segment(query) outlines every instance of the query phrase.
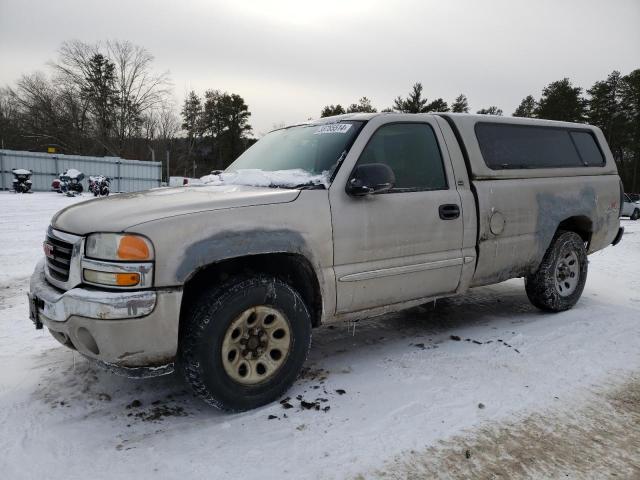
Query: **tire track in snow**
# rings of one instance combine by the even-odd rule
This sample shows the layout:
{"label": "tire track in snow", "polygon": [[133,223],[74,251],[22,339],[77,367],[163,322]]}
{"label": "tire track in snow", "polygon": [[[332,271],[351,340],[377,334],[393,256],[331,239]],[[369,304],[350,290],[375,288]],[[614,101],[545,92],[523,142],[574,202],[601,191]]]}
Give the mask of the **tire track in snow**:
{"label": "tire track in snow", "polygon": [[466,435],[457,436],[421,451],[411,451],[398,456],[374,473],[357,475],[356,479],[374,478],[391,479],[531,479],[545,479],[568,478],[589,480],[612,477],[625,479],[640,478],[640,374],[636,374],[617,386],[604,391],[595,392],[592,399],[576,409],[564,408],[560,411],[550,411],[532,414],[514,422],[507,422],[484,426]]}

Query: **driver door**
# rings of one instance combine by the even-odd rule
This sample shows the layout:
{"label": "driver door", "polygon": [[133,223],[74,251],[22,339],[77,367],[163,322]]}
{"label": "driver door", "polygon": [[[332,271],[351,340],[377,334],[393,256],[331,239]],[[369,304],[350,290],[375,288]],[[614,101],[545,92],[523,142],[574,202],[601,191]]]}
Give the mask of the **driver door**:
{"label": "driver door", "polygon": [[[451,165],[439,127],[433,119],[426,116],[415,122],[399,122],[385,121],[385,117],[376,117],[363,129],[364,145],[355,145],[351,153],[357,155],[357,160],[349,166],[345,163],[340,181],[333,181],[330,191],[334,246],[334,266],[336,277],[337,313],[346,313],[454,292],[460,280],[463,262],[462,248],[463,226],[460,197],[455,187]],[[395,187],[387,192],[360,197],[348,195],[345,187],[355,166],[363,163],[384,163],[394,171],[396,179]]]}

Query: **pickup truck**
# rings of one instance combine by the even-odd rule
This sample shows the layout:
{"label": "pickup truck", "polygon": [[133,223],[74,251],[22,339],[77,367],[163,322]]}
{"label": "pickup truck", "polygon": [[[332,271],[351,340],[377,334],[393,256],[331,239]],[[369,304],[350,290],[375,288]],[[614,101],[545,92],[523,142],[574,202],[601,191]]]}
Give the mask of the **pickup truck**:
{"label": "pickup truck", "polygon": [[629,194],[624,194],[623,203],[622,205],[621,216],[625,216],[630,218],[632,220],[638,220],[640,217],[640,200],[636,199],[635,201]]}
{"label": "pickup truck", "polygon": [[587,279],[587,255],[620,241],[621,184],[614,161],[601,130],[590,125],[480,115],[383,113],[341,115],[279,129],[264,136],[224,171],[204,178],[203,185],[155,189],[88,201],[65,208],[53,217],[44,242],[45,257],[35,268],[30,287],[31,318],[40,329],[44,324],[58,342],[131,377],[160,374],[179,369],[196,394],[212,406],[232,411],[248,410],[280,398],[296,379],[310,349],[312,328],[324,323],[377,315],[464,293],[471,288],[523,276],[529,301],[546,312],[560,312],[576,305]]}

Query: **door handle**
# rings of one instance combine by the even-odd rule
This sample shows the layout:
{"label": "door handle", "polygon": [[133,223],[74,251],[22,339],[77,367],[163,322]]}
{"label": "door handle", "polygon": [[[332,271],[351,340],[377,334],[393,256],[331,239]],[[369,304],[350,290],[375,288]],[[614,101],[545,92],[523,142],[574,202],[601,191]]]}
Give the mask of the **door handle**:
{"label": "door handle", "polygon": [[452,220],[458,218],[460,215],[460,209],[458,205],[454,204],[446,204],[439,206],[439,215],[442,220]]}

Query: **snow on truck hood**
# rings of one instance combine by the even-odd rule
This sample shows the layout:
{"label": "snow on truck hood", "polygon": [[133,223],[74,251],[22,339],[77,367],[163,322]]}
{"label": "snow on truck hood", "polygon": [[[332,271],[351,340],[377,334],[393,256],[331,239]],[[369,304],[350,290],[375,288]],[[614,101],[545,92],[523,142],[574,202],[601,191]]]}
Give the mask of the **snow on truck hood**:
{"label": "snow on truck hood", "polygon": [[300,193],[299,189],[273,188],[242,185],[210,185],[204,184],[193,186],[165,187],[139,192],[120,194],[79,203],[70,206],[55,214],[51,223],[54,228],[73,234],[84,235],[94,232],[123,231],[134,225],[173,216],[221,209],[283,203],[294,201]]}
{"label": "snow on truck hood", "polygon": [[270,171],[266,171],[258,169],[238,169],[240,170],[209,175],[199,178],[201,183],[211,185],[240,185],[265,186],[295,187],[302,185],[322,185],[327,189],[329,185],[329,172],[324,172],[321,174],[313,174],[301,169],[294,169]]}

